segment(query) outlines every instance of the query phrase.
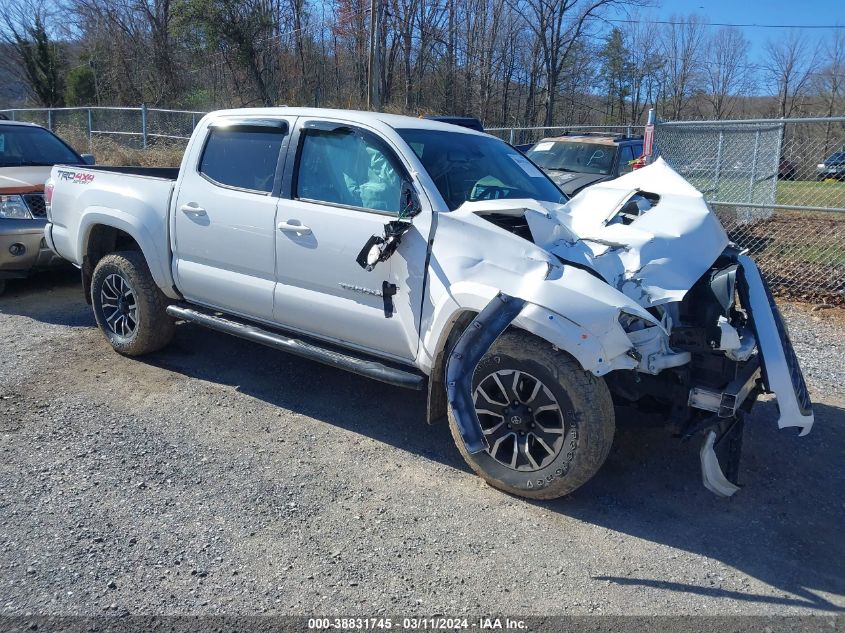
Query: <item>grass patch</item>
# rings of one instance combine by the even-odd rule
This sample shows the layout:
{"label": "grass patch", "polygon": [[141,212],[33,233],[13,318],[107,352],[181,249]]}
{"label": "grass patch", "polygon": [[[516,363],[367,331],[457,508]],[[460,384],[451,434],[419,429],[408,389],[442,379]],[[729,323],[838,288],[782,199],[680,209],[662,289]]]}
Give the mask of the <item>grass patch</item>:
{"label": "grass patch", "polygon": [[120,143],[109,137],[97,135],[93,136],[90,143],[86,132],[77,128],[69,127],[59,127],[54,132],[80,153],[93,153],[98,164],[116,166],[173,167],[180,166],[185,147],[184,142],[161,139],[151,139],[151,143],[146,149],[133,147]]}
{"label": "grass patch", "polygon": [[811,206],[837,208],[845,209],[845,182],[830,180],[826,181],[778,181],[776,203],[781,205],[802,206]]}

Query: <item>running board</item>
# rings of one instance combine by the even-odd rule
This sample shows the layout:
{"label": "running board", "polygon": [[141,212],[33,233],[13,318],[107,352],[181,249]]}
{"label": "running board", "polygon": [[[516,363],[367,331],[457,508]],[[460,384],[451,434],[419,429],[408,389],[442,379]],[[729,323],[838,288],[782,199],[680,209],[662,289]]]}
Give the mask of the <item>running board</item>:
{"label": "running board", "polygon": [[170,305],[165,309],[170,316],[201,325],[210,329],[229,334],[299,356],[311,360],[396,386],[419,390],[424,388],[426,379],[424,375],[386,365],[374,360],[365,359],[323,347],[256,326],[181,305]]}

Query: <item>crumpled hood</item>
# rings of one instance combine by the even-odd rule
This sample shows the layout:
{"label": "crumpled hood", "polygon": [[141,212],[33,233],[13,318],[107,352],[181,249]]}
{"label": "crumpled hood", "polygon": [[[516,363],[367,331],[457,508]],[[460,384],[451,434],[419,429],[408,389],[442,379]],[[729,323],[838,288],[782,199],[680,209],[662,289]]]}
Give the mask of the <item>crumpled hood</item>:
{"label": "crumpled hood", "polygon": [[[612,286],[644,307],[681,300],[692,286],[710,267],[729,243],[728,236],[700,193],[659,158],[654,164],[611,181],[592,186],[563,206],[531,200],[507,200],[467,203],[458,210],[483,216],[491,214],[524,215],[535,244],[561,260],[594,270]],[[638,195],[655,194],[657,202],[632,220],[619,213],[630,199]]]}
{"label": "crumpled hood", "polygon": [[565,193],[569,196],[573,196],[585,187],[610,179],[608,175],[570,172],[548,171],[546,173],[555,184]]}
{"label": "crumpled hood", "polygon": [[30,166],[28,167],[0,167],[0,194],[28,193],[43,190],[45,182],[49,178],[52,166]]}

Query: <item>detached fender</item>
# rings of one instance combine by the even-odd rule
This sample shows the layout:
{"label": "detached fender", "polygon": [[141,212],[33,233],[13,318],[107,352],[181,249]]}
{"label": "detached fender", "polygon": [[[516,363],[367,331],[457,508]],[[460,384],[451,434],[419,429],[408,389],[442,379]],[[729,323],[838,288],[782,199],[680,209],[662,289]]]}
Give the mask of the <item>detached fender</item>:
{"label": "detached fender", "polygon": [[96,207],[91,207],[82,214],[79,225],[77,251],[80,261],[86,252],[93,227],[100,225],[120,230],[132,237],[139,246],[146,261],[154,281],[166,296],[173,299],[180,299],[174,288],[174,282],[170,268],[170,259],[169,242],[166,235],[154,235],[140,217],[117,209]]}
{"label": "detached fender", "polygon": [[483,432],[474,407],[472,395],[472,379],[478,363],[493,343],[511,323],[522,309],[525,303],[523,299],[517,299],[504,294],[499,294],[479,313],[462,334],[448,358],[446,369],[447,397],[463,440],[468,451],[474,454],[488,449],[489,445]]}

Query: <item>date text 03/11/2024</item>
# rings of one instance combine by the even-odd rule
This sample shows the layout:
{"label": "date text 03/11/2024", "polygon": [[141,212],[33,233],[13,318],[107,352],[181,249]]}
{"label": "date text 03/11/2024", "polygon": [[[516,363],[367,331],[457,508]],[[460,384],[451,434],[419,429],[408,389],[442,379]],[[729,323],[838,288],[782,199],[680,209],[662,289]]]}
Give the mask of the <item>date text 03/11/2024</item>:
{"label": "date text 03/11/2024", "polygon": [[372,618],[355,617],[351,618],[308,618],[308,630],[327,630],[331,629],[350,630],[388,630],[392,629],[407,630],[465,630],[469,629],[488,630],[527,630],[527,625],[524,620],[507,618],[491,617],[480,617],[475,620],[467,618],[455,618],[437,617],[421,618],[415,617],[398,619],[386,618]]}

